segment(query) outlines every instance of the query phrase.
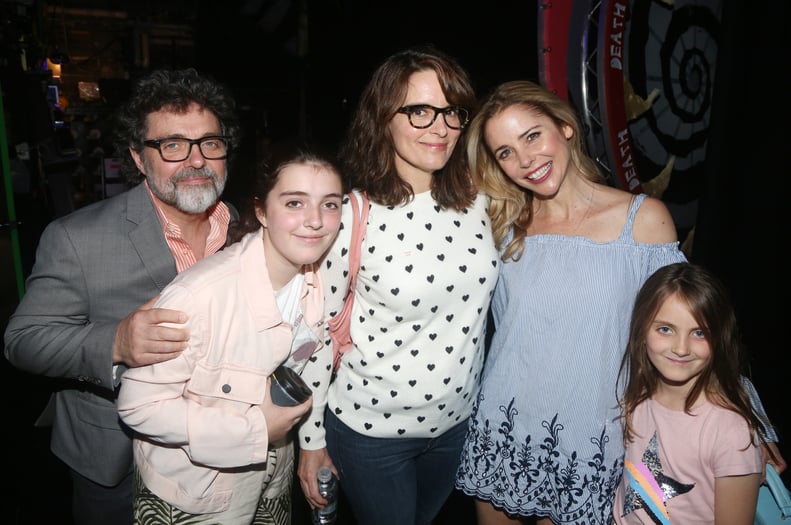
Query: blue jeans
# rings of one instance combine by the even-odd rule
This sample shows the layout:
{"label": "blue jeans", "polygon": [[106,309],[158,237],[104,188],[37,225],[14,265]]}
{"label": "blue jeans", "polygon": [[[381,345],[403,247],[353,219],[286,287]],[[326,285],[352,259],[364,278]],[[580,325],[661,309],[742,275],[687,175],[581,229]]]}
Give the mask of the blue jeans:
{"label": "blue jeans", "polygon": [[467,419],[436,438],[376,438],[357,433],[338,419],[331,411],[327,410],[325,416],[326,437],[328,451],[339,473],[341,489],[351,508],[359,525],[428,525],[438,514],[453,488],[467,427]]}

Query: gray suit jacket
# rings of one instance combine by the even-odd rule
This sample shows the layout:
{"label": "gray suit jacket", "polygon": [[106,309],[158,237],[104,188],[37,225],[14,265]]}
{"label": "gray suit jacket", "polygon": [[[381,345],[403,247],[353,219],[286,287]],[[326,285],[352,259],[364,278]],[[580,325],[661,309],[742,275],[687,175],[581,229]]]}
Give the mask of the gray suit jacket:
{"label": "gray suit jacket", "polygon": [[112,345],[119,321],[160,292],[176,275],[176,267],[145,186],[141,184],[120,195],[95,203],[49,224],[40,238],[34,266],[26,284],[26,293],[9,321],[5,336],[5,355],[14,366],[28,372],[62,379],[40,419],[41,424],[52,423],[51,446],[53,453],[80,474],[102,485],[114,486],[131,471],[133,463],[130,431],[120,422],[115,404],[116,391],[125,367],[120,366],[114,378],[112,362]]}

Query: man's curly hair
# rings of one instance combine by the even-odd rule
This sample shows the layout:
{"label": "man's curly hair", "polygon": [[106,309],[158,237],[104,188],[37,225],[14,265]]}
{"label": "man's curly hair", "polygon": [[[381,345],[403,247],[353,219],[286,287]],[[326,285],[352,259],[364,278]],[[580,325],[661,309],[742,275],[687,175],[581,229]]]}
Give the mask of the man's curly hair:
{"label": "man's curly hair", "polygon": [[117,111],[113,124],[113,131],[116,154],[122,161],[121,170],[130,183],[137,183],[143,180],[143,176],[138,170],[128,148],[141,152],[144,146],[143,141],[147,139],[147,117],[152,113],[163,110],[178,113],[185,113],[191,105],[195,104],[213,113],[220,123],[222,135],[229,137],[229,152],[233,152],[235,146],[239,143],[240,131],[235,100],[227,88],[213,79],[199,73],[193,68],[179,70],[157,70],[138,80],[134,86],[131,96]]}

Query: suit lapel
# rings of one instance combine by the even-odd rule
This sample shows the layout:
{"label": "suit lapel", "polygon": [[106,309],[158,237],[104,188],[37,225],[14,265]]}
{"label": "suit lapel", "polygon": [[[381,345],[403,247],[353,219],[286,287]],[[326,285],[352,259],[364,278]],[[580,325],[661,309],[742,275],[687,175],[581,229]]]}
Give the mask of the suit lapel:
{"label": "suit lapel", "polygon": [[162,290],[177,275],[175,262],[165,239],[151,199],[143,183],[142,183],[128,191],[127,214],[127,219],[130,223],[129,237],[142,262],[158,289]]}

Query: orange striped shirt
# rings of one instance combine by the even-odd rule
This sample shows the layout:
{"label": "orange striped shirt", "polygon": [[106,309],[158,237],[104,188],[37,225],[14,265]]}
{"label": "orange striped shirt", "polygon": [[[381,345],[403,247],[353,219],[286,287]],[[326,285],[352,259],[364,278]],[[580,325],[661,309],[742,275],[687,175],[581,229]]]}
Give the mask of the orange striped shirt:
{"label": "orange striped shirt", "polygon": [[[177,272],[179,273],[193,265],[198,259],[188,243],[183,239],[180,226],[170,221],[159,204],[149,187],[147,181],[144,181],[155,208],[157,216],[162,226],[164,235],[168,246],[175,260]],[[217,252],[225,245],[230,221],[230,211],[225,203],[219,201],[214,207],[209,216],[210,231],[206,241],[204,257]]]}

